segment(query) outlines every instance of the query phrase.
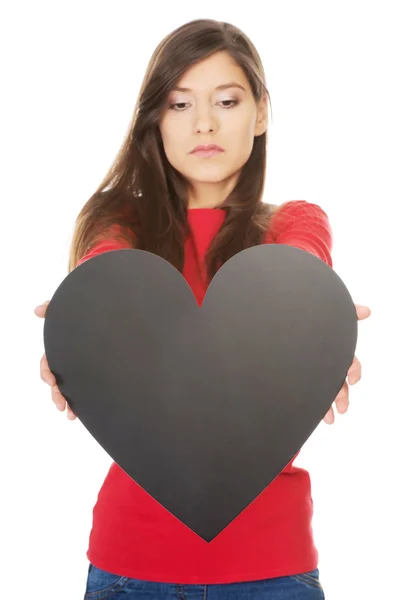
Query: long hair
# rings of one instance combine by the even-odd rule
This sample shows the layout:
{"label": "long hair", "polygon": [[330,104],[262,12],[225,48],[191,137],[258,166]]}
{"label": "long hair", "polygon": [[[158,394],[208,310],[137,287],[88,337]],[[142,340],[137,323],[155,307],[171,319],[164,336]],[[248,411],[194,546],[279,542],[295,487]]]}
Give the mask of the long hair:
{"label": "long hair", "polygon": [[[199,19],[184,24],[165,37],[156,48],[146,70],[127,135],[110,169],[97,189],[83,207],[76,220],[70,247],[68,272],[75,268],[79,260],[96,242],[109,236],[122,238],[133,248],[149,251],[167,260],[182,273],[184,261],[184,241],[189,232],[187,221],[187,183],[179,172],[168,162],[163,146],[159,126],[160,117],[170,91],[188,68],[219,51],[226,51],[245,72],[256,103],[265,95],[271,103],[261,59],[254,45],[242,31],[229,23],[206,19]],[[224,223],[212,242],[205,258],[208,283],[221,265],[243,249],[262,243],[272,215],[272,207],[262,202],[266,168],[267,129],[266,133],[255,137],[251,155],[243,167],[235,187],[219,207],[226,211]]]}

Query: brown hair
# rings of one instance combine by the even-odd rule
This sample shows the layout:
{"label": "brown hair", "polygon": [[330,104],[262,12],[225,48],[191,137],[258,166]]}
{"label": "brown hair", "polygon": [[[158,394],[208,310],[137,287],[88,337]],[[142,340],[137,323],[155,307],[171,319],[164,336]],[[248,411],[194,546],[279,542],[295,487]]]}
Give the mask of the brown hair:
{"label": "brown hair", "polygon": [[[163,39],[154,51],[147,68],[126,137],[114,162],[98,188],[81,210],[76,220],[70,248],[68,272],[75,268],[78,262],[95,243],[111,235],[126,240],[131,247],[152,252],[167,260],[182,273],[184,260],[184,234],[188,236],[187,213],[187,186],[185,180],[166,158],[158,125],[161,113],[170,91],[188,68],[219,51],[226,51],[246,73],[256,103],[266,94],[271,104],[261,60],[255,47],[243,32],[231,24],[208,19],[198,19],[182,25]],[[219,207],[227,211],[224,223],[212,242],[205,258],[209,283],[219,267],[241,250],[262,243],[272,214],[271,206],[262,202],[266,168],[267,132],[255,138],[251,155],[243,167],[236,186]]]}

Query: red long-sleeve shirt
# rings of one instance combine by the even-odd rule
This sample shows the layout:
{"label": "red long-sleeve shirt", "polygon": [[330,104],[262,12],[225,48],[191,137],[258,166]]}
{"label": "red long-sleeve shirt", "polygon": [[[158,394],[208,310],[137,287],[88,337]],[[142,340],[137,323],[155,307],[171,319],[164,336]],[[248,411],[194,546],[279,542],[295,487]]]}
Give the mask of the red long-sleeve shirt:
{"label": "red long-sleeve shirt", "polygon": [[[304,469],[292,466],[298,452],[276,479],[212,541],[207,543],[162,506],[113,462],[101,488],[93,512],[93,521],[87,553],[88,560],[97,567],[106,571],[136,579],[169,583],[197,584],[231,583],[291,575],[316,569],[318,564],[318,553],[313,541],[312,522],[313,506],[309,473]],[[291,245],[310,252],[331,266],[332,232],[326,213],[317,205],[304,201],[291,201],[284,204],[273,218],[264,243],[277,243]],[[202,208],[187,210],[191,234],[185,243],[185,258],[183,275],[191,287],[200,306],[206,293],[204,257],[211,241],[223,223],[226,214],[221,209]],[[80,260],[79,264],[103,252],[129,247],[120,242],[105,239]]]}

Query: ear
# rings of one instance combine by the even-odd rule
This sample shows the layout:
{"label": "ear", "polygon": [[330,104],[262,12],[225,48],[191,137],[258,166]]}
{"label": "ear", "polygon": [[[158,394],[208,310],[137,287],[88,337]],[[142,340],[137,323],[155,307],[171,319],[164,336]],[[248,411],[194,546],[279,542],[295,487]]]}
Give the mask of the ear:
{"label": "ear", "polygon": [[267,126],[267,119],[268,115],[267,106],[267,96],[263,95],[259,102],[257,106],[257,117],[254,136],[259,136],[266,132]]}

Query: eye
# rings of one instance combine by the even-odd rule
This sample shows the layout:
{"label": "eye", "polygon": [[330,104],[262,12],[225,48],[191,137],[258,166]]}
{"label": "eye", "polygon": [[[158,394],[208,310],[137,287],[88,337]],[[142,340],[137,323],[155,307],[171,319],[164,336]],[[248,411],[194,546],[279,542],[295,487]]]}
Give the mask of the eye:
{"label": "eye", "polygon": [[231,103],[231,106],[226,106],[226,108],[232,108],[239,103],[238,102],[237,100],[223,100],[222,102],[234,103],[233,104],[233,106]]}
{"label": "eye", "polygon": [[[189,103],[179,102],[181,103],[175,103],[170,105],[169,108],[178,112],[182,112],[182,110],[176,109],[173,107],[184,106]],[[226,108],[232,108],[238,104],[238,101],[236,100],[223,100],[222,103],[231,103],[231,105],[229,106],[223,106]]]}
{"label": "eye", "polygon": [[183,102],[179,103],[172,104],[168,107],[171,109],[174,109],[174,107],[181,106],[186,104],[188,103],[184,103]]}

